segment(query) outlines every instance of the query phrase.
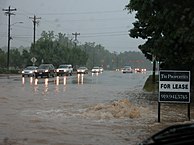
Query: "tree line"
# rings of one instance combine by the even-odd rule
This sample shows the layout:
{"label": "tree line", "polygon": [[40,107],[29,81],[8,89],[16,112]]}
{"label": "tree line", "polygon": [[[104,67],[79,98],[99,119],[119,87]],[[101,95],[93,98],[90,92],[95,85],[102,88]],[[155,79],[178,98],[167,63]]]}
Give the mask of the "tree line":
{"label": "tree line", "polygon": [[[151,69],[151,63],[143,56],[141,52],[125,52],[119,53],[115,52],[111,52],[107,50],[101,45],[94,42],[86,42],[83,44],[79,44],[75,43],[72,39],[68,38],[65,34],[59,33],[55,36],[54,31],[43,31],[40,38],[36,42],[35,44],[31,44],[31,48],[25,48],[23,47],[10,49],[10,69],[21,69],[32,64],[31,58],[35,56],[36,60],[35,65],[38,66],[42,63],[51,63],[57,68],[61,64],[72,64],[76,68],[80,66],[85,66],[90,69],[95,66],[101,66],[105,69],[109,69],[109,70],[121,68],[125,65],[129,65],[133,67],[137,67]],[[0,49],[0,68],[4,68],[6,71],[7,54],[6,50]]]}
{"label": "tree line", "polygon": [[193,72],[194,68],[194,26],[194,1],[188,0],[172,0],[168,1],[164,0],[130,0],[129,4],[125,8],[131,13],[135,12],[135,16],[136,20],[133,24],[133,28],[129,30],[130,36],[134,38],[141,38],[145,40],[145,44],[139,45],[139,48],[148,59],[154,58],[161,62],[161,69],[178,69],[189,70]]}

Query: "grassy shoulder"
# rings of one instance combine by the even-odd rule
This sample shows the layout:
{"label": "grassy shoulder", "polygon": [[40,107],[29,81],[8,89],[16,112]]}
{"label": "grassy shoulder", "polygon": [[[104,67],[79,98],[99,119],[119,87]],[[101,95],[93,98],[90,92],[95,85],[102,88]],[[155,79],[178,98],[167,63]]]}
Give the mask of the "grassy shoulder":
{"label": "grassy shoulder", "polygon": [[159,79],[157,78],[159,78],[157,74],[155,77],[155,82],[153,82],[152,78],[153,80],[153,76],[151,74],[146,81],[144,85],[143,90],[147,92],[158,92],[158,85]]}
{"label": "grassy shoulder", "polygon": [[20,70],[16,69],[10,69],[8,72],[7,68],[0,68],[0,74],[19,74],[20,72]]}

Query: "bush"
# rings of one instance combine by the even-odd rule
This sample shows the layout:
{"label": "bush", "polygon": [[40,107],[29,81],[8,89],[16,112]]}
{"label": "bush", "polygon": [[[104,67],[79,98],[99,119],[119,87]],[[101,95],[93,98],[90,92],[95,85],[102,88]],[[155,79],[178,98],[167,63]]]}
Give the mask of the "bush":
{"label": "bush", "polygon": [[159,85],[158,87],[159,83],[158,85],[159,81],[159,77],[157,74],[155,77],[155,81],[154,83],[152,79],[153,77],[151,74],[146,81],[144,85],[143,90],[147,91],[148,92],[158,92],[158,89]]}
{"label": "bush", "polygon": [[0,68],[0,74],[6,74],[10,73],[11,74],[18,74],[19,72],[19,70],[17,69],[10,69],[8,72],[7,68]]}

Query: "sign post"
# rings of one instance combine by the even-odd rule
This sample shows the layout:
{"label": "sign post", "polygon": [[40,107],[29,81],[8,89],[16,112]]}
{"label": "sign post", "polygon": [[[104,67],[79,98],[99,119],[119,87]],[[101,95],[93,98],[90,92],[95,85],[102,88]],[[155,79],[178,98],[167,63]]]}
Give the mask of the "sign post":
{"label": "sign post", "polygon": [[190,121],[190,71],[175,71],[165,70],[161,70],[159,74],[159,88],[158,107],[158,122],[160,122],[160,103],[166,103],[164,102],[171,103],[187,103],[188,105],[188,117]]}

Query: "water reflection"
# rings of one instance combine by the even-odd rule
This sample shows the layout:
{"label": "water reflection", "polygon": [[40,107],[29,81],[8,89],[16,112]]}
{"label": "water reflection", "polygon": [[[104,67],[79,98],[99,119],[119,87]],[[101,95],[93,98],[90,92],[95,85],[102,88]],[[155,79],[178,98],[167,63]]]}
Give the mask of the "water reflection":
{"label": "water reflection", "polygon": [[98,71],[97,73],[92,73],[92,76],[98,76],[99,75]]}
{"label": "water reflection", "polygon": [[61,81],[63,81],[63,85],[66,85],[67,83],[67,76],[65,76],[62,78],[61,78],[58,76],[57,76],[55,81],[54,81],[56,85],[59,85]]}
{"label": "water reflection", "polygon": [[46,85],[45,83],[44,90],[42,93],[44,95],[46,95],[48,92],[48,84]]}
{"label": "water reflection", "polygon": [[57,86],[58,85],[59,85],[60,80],[58,79],[60,79],[58,75],[56,78],[56,82],[55,80]]}
{"label": "water reflection", "polygon": [[63,80],[63,84],[66,85],[67,80],[67,76],[64,76]]}
{"label": "water reflection", "polygon": [[60,78],[61,77],[57,76],[55,82],[56,86],[55,87],[55,92],[58,93],[59,92],[59,88]]}
{"label": "water reflection", "polygon": [[30,83],[32,86],[33,82],[33,77],[30,77]]}
{"label": "water reflection", "polygon": [[84,74],[77,74],[77,83],[79,84],[83,84],[84,82]]}
{"label": "water reflection", "polygon": [[[27,78],[23,77],[22,78],[22,85],[24,85],[26,81]],[[29,80],[31,85],[32,85],[34,80],[33,77],[30,77]]]}
{"label": "water reflection", "polygon": [[22,85],[26,84],[25,83],[25,79],[26,78],[22,77]]}
{"label": "water reflection", "polygon": [[37,85],[38,85],[38,79],[36,77],[34,84]]}
{"label": "water reflection", "polygon": [[45,86],[48,86],[48,78],[45,78]]}
{"label": "water reflection", "polygon": [[[68,76],[61,77],[57,76],[56,78],[43,78],[45,79],[40,78],[40,79],[32,77],[27,77],[29,78],[22,77],[21,80],[22,85],[24,86],[28,84],[29,84],[33,87],[33,91],[36,93],[40,92],[39,91],[44,95],[48,94],[48,93],[50,89],[48,89],[52,86],[48,84],[54,84],[55,87],[54,90],[57,94],[60,90],[59,91],[60,86],[61,85],[59,84],[64,85],[63,91],[66,91],[67,77]],[[82,81],[83,83],[83,78]]]}

